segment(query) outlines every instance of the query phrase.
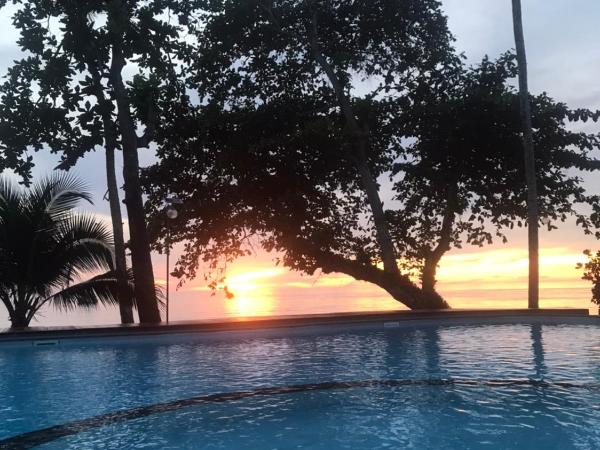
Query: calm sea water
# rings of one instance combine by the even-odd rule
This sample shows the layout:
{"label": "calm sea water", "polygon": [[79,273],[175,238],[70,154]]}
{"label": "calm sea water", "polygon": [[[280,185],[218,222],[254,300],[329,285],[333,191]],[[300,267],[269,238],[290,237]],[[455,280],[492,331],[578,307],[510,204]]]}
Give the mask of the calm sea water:
{"label": "calm sea water", "polygon": [[[266,292],[251,292],[241,293],[229,301],[219,294],[212,296],[207,291],[176,291],[171,294],[170,320],[196,320],[243,316],[261,316],[360,311],[393,310],[404,309],[402,305],[387,296],[384,292],[365,283],[355,283],[339,288],[312,288],[278,290],[274,288]],[[524,308],[527,304],[527,292],[523,289],[492,289],[446,290],[440,290],[453,308]],[[42,311],[37,321],[31,324],[42,326],[54,326],[115,324],[119,322],[118,310],[101,308],[93,311],[71,311],[66,313],[48,308]],[[589,301],[590,293],[588,288],[572,288],[568,289],[541,289],[541,307],[591,308],[592,313],[597,313],[597,306],[591,305]],[[0,327],[10,326],[6,315],[0,304]]]}

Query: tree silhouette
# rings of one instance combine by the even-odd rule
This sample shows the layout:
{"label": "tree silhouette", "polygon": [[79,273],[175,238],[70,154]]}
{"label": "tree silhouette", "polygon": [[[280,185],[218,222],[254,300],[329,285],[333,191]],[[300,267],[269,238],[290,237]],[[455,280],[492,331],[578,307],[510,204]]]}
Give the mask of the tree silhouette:
{"label": "tree silhouette", "polygon": [[585,250],[584,253],[588,259],[585,263],[577,263],[576,268],[584,271],[581,279],[592,282],[592,290],[591,288],[592,295],[591,299],[592,303],[599,304],[600,306],[600,251],[593,253],[589,250]]}
{"label": "tree silhouette", "polygon": [[[435,94],[428,100],[401,117],[397,124],[414,142],[406,145],[407,155],[405,161],[396,162],[393,169],[395,198],[403,207],[390,211],[392,218],[392,233],[397,242],[403,242],[402,260],[419,271],[423,290],[434,290],[437,265],[446,252],[465,243],[480,246],[491,243],[496,237],[506,242],[506,230],[524,225],[527,219],[527,191],[523,182],[525,169],[522,156],[519,96],[510,85],[510,80],[517,76],[514,55],[507,53],[494,62],[486,58],[477,66],[463,71],[452,87]],[[599,223],[595,215],[587,212],[600,201],[598,196],[586,193],[579,172],[600,169],[600,162],[591,155],[600,147],[599,135],[574,131],[572,125],[582,121],[598,120],[599,113],[581,109],[572,111],[564,104],[556,102],[545,93],[529,99],[535,107],[532,121],[536,130],[533,137],[538,150],[539,210],[540,221],[550,230],[572,216],[586,234],[597,233]]]}
{"label": "tree silhouette", "polygon": [[[189,91],[199,94],[200,102],[160,119],[164,129],[157,137],[162,165],[148,174],[156,185],[150,193],[156,209],[167,188],[189,200],[182,215],[199,213],[192,221],[201,220],[215,235],[207,235],[201,230],[189,231],[188,273],[192,275],[196,257],[241,254],[246,232],[262,236],[264,248],[283,251],[285,264],[309,274],[318,268],[325,272],[340,272],[377,284],[411,308],[445,308],[447,304],[437,293],[423,293],[398,266],[398,251],[391,235],[389,219],[379,188],[379,179],[397,156],[399,146],[390,124],[398,110],[420,100],[434,82],[457,63],[445,19],[436,1],[274,2],[252,1],[228,2],[215,6],[195,32],[198,47],[189,69]],[[246,192],[243,199],[235,198],[236,192]]]}
{"label": "tree silhouette", "polygon": [[[173,128],[160,146],[161,162],[145,173],[157,228],[163,225],[161,205],[167,189],[189,200],[172,230],[174,239],[188,242],[175,274],[195,277],[199,258],[214,265],[224,253],[233,259],[250,251],[253,238],[267,250],[283,252],[283,264],[305,273],[338,271],[386,287],[377,268],[363,275],[380,262],[375,232],[366,219],[370,210],[352,161],[344,158],[344,125],[336,111],[326,115],[327,103],[318,96],[288,96],[283,90],[278,98],[259,105],[248,103],[229,110],[212,105],[195,108],[173,121]],[[359,107],[379,145],[389,149],[388,157],[379,159],[374,167],[389,178],[394,196],[384,213],[403,273],[414,271],[420,276],[423,290],[434,295],[436,267],[447,251],[464,243],[481,246],[497,238],[505,240],[505,230],[522,226],[527,216],[525,188],[522,183],[524,168],[520,150],[521,130],[518,95],[508,83],[517,74],[513,55],[507,54],[495,61],[485,60],[473,69],[454,67],[451,79],[438,89],[429,89],[418,105],[402,108],[391,102],[362,102]],[[598,113],[580,109],[574,111],[543,94],[536,97],[535,138],[540,148],[541,216],[549,229],[573,216],[586,233],[597,233],[598,217],[585,214],[587,205],[598,203],[598,197],[586,193],[575,171],[599,169],[600,163],[590,154],[600,146],[598,135],[570,131],[569,122],[598,119]]]}
{"label": "tree silhouette", "polygon": [[[170,13],[180,6],[181,2],[157,1],[144,2],[119,0],[75,2],[55,2],[19,0],[13,22],[21,34],[18,44],[27,55],[9,69],[7,79],[0,89],[2,108],[0,115],[0,168],[11,168],[27,179],[33,164],[29,149],[39,150],[46,147],[63,155],[62,168],[68,168],[87,152],[99,145],[105,146],[109,195],[117,248],[117,266],[125,296],[124,275],[126,268],[118,194],[114,172],[114,152],[120,149],[123,153],[124,200],[128,214],[132,263],[141,322],[159,322],[160,317],[155,296],[154,281],[139,174],[138,149],[148,147],[152,141],[157,127],[155,110],[163,99],[178,98],[177,81],[177,52],[184,47],[179,37],[179,25],[170,23]],[[144,133],[138,135],[137,130],[145,127]]]}
{"label": "tree silhouette", "polygon": [[[100,304],[117,305],[117,282],[113,268],[112,242],[109,230],[93,216],[72,211],[81,200],[90,200],[90,196],[79,181],[67,176],[53,176],[33,185],[29,190],[20,190],[4,177],[0,180],[0,299],[6,308],[13,327],[26,327],[44,305],[49,304],[60,309],[93,308]],[[101,274],[78,282],[88,272],[101,272]]]}

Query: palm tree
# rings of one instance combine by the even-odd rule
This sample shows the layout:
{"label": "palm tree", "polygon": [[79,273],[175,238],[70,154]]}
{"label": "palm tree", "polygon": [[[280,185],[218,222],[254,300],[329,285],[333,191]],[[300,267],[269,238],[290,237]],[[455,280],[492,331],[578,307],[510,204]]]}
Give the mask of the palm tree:
{"label": "palm tree", "polygon": [[533,131],[528,86],[527,63],[522,20],[521,0],[512,0],[513,21],[518,67],[520,106],[525,164],[525,174],[527,186],[528,245],[529,251],[529,276],[528,307],[536,309],[539,307],[539,269],[538,206]]}
{"label": "palm tree", "polygon": [[[79,308],[94,308],[100,304],[118,305],[117,284],[113,269],[113,256],[111,236],[107,227],[92,215],[75,213],[72,209],[82,200],[91,202],[91,197],[80,181],[70,176],[62,175],[48,177],[27,190],[20,189],[6,178],[0,178],[0,299],[8,311],[12,327],[26,327],[45,304],[64,310]],[[82,281],[83,275],[91,273],[101,274]]]}

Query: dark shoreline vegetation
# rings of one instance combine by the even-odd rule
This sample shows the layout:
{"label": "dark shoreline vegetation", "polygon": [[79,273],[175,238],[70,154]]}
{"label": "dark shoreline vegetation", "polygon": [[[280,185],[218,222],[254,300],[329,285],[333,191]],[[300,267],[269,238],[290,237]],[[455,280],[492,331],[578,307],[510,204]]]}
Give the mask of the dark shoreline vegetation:
{"label": "dark shoreline vegetation", "polygon": [[[508,229],[527,228],[530,236],[530,307],[537,308],[537,226],[551,230],[572,218],[584,233],[600,237],[600,196],[586,191],[580,173],[599,170],[600,134],[573,130],[589,121],[598,122],[600,112],[569,107],[545,93],[529,94],[519,0],[513,0],[517,53],[493,55],[470,67],[452,46],[454,40],[438,0],[294,0],[290,1],[116,0],[63,1],[17,0],[13,23],[19,31],[23,58],[14,62],[0,86],[0,170],[13,170],[28,186],[33,165],[31,150],[57,153],[61,158],[60,170],[68,170],[93,149],[104,148],[113,234],[111,299],[119,302],[122,323],[132,323],[134,298],[142,324],[161,321],[150,254],[182,242],[184,250],[172,274],[182,280],[204,275],[213,289],[226,282],[226,264],[259,248],[281,255],[277,263],[306,274],[338,272],[375,284],[411,309],[443,309],[451,306],[436,290],[436,270],[447,251],[467,245],[482,246],[505,240]],[[131,239],[124,241],[120,196],[115,174],[115,151],[123,151],[124,198]],[[166,199],[174,196],[183,199],[177,220],[165,221]],[[139,170],[138,150],[154,148],[159,159],[152,166]],[[600,263],[591,258],[584,277],[598,285]],[[132,281],[129,276],[126,248],[130,249]]]}

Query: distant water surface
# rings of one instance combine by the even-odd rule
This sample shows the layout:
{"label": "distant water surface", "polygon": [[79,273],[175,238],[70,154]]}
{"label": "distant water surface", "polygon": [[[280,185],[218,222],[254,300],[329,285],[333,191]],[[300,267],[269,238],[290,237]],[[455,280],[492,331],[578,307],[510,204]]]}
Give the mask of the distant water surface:
{"label": "distant water surface", "polygon": [[[219,292],[212,297],[208,291],[176,291],[171,293],[170,321],[212,319],[245,316],[266,316],[363,311],[384,311],[405,309],[403,305],[390,298],[385,292],[368,284],[355,282],[347,286],[332,288],[277,289],[276,286],[267,291],[251,292],[243,292],[230,299],[226,299]],[[525,308],[527,304],[527,291],[523,289],[492,289],[446,290],[440,290],[453,308],[490,309],[513,308]],[[119,322],[118,310],[103,308],[90,311],[79,310],[66,313],[48,307],[32,325],[45,326],[77,326],[115,324]],[[542,289],[540,306],[544,308],[590,308],[590,312],[597,313],[597,307],[589,303],[590,291],[586,288],[571,288],[565,289],[555,288],[553,289]],[[0,327],[5,327],[9,325],[5,311],[0,308]]]}

